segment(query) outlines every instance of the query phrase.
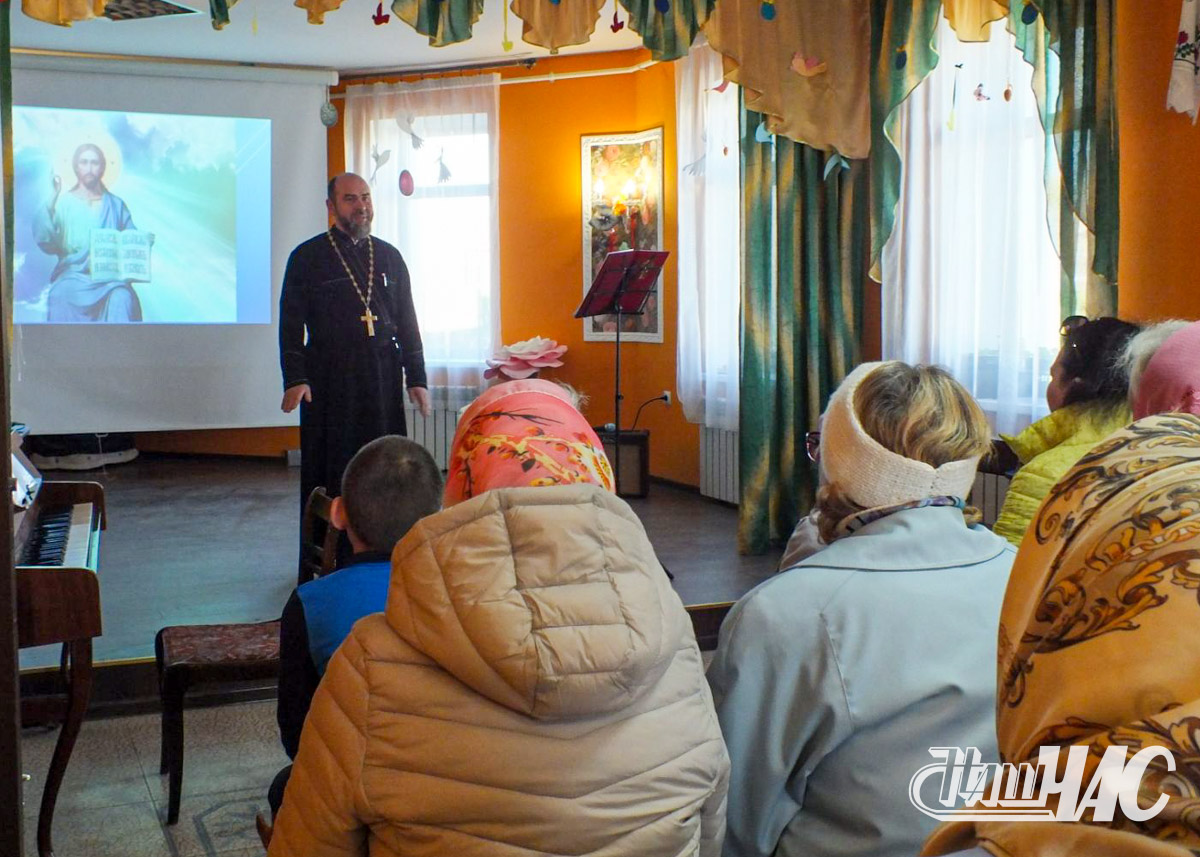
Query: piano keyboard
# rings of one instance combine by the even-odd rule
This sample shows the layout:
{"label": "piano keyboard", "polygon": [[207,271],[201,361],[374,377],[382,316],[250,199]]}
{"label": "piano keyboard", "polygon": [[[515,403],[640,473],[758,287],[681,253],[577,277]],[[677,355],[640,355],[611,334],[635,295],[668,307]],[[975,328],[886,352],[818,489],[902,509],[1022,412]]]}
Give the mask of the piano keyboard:
{"label": "piano keyboard", "polygon": [[18,565],[29,566],[50,566],[87,567],[90,536],[93,516],[93,503],[80,503],[72,506],[46,510],[39,519],[37,528],[28,541]]}

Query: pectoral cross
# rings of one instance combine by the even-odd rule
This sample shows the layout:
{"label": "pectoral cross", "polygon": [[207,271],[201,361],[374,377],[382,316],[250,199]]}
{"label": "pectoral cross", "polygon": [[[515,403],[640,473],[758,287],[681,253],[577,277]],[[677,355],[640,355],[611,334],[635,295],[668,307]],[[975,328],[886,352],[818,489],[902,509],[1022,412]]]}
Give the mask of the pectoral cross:
{"label": "pectoral cross", "polygon": [[371,311],[368,306],[364,315],[359,318],[365,323],[367,330],[367,334],[370,338],[375,336],[374,322],[378,320],[378,316],[374,315]]}

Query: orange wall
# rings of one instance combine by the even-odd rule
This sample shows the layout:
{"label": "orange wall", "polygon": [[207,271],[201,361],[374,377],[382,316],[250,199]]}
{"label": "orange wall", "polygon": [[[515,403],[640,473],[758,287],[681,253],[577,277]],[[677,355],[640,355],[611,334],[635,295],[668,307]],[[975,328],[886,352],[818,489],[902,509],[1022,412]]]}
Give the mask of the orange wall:
{"label": "orange wall", "polygon": [[1200,222],[1195,201],[1200,197],[1200,130],[1187,115],[1167,111],[1164,107],[1179,19],[1179,3],[1118,0],[1118,99],[1120,131],[1120,226],[1119,315],[1143,321],[1170,317],[1200,319],[1200,290],[1197,286],[1196,263]]}
{"label": "orange wall", "polygon": [[[667,389],[675,396],[676,346],[676,263],[674,72],[671,64],[661,64],[637,73],[502,86],[500,92],[500,231],[501,339],[508,343],[540,334],[569,346],[564,366],[548,376],[572,384],[591,398],[584,412],[597,425],[613,420],[613,343],[584,343],[582,322],[572,317],[582,297],[580,135],[639,131],[662,126],[664,134],[664,248],[671,252],[663,278],[663,344],[622,343],[622,426],[629,428],[638,405]],[[676,399],[670,407],[655,402],[645,408],[638,426],[651,431],[651,474],[687,484],[698,484],[699,429],[685,421]],[[505,79],[581,70],[629,67],[649,57],[643,50],[540,60],[531,71],[517,66],[500,71]],[[345,168],[342,128],[332,128],[328,145],[331,175]]]}
{"label": "orange wall", "polygon": [[[662,126],[664,133],[663,248],[671,252],[662,281],[664,335],[662,344],[622,343],[622,425],[629,428],[638,405],[668,389],[675,395],[677,299],[675,253],[676,245],[674,99],[673,67],[666,63],[635,74],[506,86],[501,89],[500,121],[501,327],[503,341],[509,342],[535,335],[549,336],[569,346],[564,367],[552,375],[580,388],[591,400],[585,411],[594,425],[612,421],[614,408],[614,344],[583,341],[583,324],[572,317],[582,297],[580,135],[638,131]],[[651,473],[693,486],[698,483],[698,429],[684,420],[677,400],[669,407],[657,402],[645,407],[638,428],[650,429]],[[602,65],[619,68],[639,61],[641,51],[603,56]],[[546,73],[548,63],[540,63],[533,73]]]}

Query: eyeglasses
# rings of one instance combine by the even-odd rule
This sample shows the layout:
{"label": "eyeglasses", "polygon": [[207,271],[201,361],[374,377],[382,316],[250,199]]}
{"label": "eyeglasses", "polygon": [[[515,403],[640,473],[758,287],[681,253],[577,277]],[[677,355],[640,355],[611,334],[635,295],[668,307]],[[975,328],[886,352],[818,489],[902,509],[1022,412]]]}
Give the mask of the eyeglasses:
{"label": "eyeglasses", "polygon": [[1060,336],[1065,340],[1071,332],[1088,324],[1089,320],[1086,316],[1080,315],[1073,315],[1064,319],[1060,326]]}
{"label": "eyeglasses", "polygon": [[805,446],[807,457],[814,463],[818,461],[819,457],[821,431],[808,431],[805,435]]}

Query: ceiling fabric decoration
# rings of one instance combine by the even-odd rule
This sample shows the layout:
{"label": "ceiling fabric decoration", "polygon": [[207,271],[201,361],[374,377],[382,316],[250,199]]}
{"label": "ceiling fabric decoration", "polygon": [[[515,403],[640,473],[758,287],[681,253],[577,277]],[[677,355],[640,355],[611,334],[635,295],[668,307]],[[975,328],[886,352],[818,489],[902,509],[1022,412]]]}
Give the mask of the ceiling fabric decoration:
{"label": "ceiling fabric decoration", "polygon": [[724,56],[726,78],[743,87],[746,108],[766,115],[768,131],[823,151],[836,151],[847,158],[866,158],[871,147],[870,78],[871,25],[869,0],[841,0],[835,3],[774,3],[773,14],[765,17],[760,0],[722,0],[710,17],[705,31],[710,45]]}
{"label": "ceiling fabric decoration", "polygon": [[671,61],[686,55],[700,31],[710,19],[717,0],[618,0],[627,13],[629,27],[641,36],[643,43],[656,61]]}
{"label": "ceiling fabric decoration", "polygon": [[217,30],[221,29],[230,22],[229,9],[236,4],[237,0],[209,0],[210,8],[210,14],[213,28]]}
{"label": "ceiling fabric decoration", "polygon": [[[294,5],[307,10],[307,19],[309,24],[319,25],[324,23],[324,17],[325,13],[336,10],[341,6],[343,0],[295,0]],[[215,5],[212,9],[214,17],[214,27],[218,29],[224,25],[217,25]],[[210,0],[211,4],[215,0]]]}
{"label": "ceiling fabric decoration", "polygon": [[951,28],[955,30],[958,39],[963,42],[988,42],[991,22],[1002,21],[1008,17],[1008,2],[999,2],[995,0],[944,0],[944,11]]}
{"label": "ceiling fabric decoration", "polygon": [[551,0],[512,0],[511,9],[523,22],[523,40],[527,43],[547,48],[555,54],[560,47],[587,43],[592,35],[606,0],[575,0],[571,2],[555,2]]}
{"label": "ceiling fabric decoration", "polygon": [[92,19],[103,15],[107,0],[22,0],[22,10],[24,14],[39,21],[60,26],[70,26],[72,22]]}
{"label": "ceiling fabric decoration", "polygon": [[429,37],[429,45],[439,47],[471,39],[472,28],[483,12],[484,0],[394,0],[391,7],[394,14],[421,34]]}

